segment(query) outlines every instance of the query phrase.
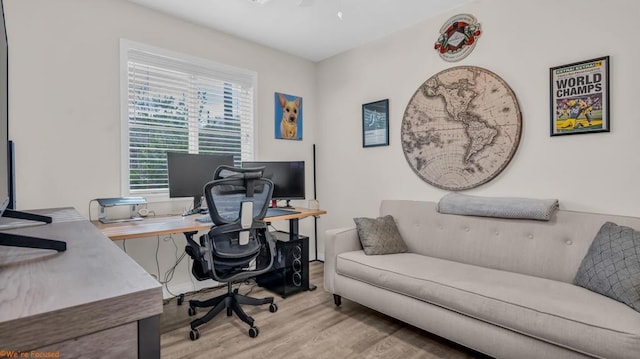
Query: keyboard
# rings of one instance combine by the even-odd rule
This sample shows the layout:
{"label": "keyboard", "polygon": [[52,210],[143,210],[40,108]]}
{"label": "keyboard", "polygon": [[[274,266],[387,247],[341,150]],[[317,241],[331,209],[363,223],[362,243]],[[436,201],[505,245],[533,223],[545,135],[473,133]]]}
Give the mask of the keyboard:
{"label": "keyboard", "polygon": [[296,214],[301,213],[299,212],[294,210],[279,208],[268,208],[267,210],[266,217],[272,217]]}
{"label": "keyboard", "polygon": [[212,223],[212,220],[209,214],[205,214],[207,215],[202,215],[197,217],[195,220],[195,221],[203,223]]}
{"label": "keyboard", "polygon": [[186,216],[200,213],[201,214],[208,214],[208,208],[199,208],[201,207],[193,209],[188,210],[183,213],[183,216]]}

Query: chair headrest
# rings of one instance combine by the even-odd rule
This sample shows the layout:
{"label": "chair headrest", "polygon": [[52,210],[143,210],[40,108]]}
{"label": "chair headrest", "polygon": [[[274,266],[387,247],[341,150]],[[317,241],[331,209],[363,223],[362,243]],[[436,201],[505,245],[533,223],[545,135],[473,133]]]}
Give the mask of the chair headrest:
{"label": "chair headrest", "polygon": [[214,173],[214,180],[206,184],[204,188],[204,192],[211,218],[216,225],[239,222],[241,213],[240,208],[243,202],[253,202],[253,207],[250,219],[259,220],[263,219],[272,196],[273,188],[273,182],[269,179],[262,177],[264,168],[237,168],[230,166],[219,166]]}
{"label": "chair headrest", "polygon": [[262,178],[265,167],[247,168],[239,168],[231,166],[225,165],[220,165],[216,170],[214,174],[214,180],[228,178],[236,178],[249,180]]}

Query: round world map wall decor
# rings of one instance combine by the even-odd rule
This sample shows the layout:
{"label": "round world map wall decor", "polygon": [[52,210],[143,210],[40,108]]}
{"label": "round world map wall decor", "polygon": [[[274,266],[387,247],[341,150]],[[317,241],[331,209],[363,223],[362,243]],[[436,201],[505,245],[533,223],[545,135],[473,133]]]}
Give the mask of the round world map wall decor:
{"label": "round world map wall decor", "polygon": [[492,72],[483,68],[472,66],[460,66],[444,70],[431,77],[419,87],[410,100],[405,110],[402,124],[401,139],[403,150],[407,161],[416,174],[426,182],[439,188],[456,191],[473,188],[488,182],[499,174],[510,162],[519,144],[522,130],[522,121],[520,109],[515,95],[509,86],[498,76]]}

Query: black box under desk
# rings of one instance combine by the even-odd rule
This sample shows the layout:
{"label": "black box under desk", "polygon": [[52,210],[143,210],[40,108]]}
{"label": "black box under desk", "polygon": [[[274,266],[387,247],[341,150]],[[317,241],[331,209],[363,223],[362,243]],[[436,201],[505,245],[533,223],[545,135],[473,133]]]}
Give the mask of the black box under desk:
{"label": "black box under desk", "polygon": [[258,285],[285,298],[290,295],[309,289],[309,237],[301,235],[297,235],[295,239],[291,239],[289,233],[280,231],[269,232],[276,241],[276,255],[273,266],[273,270],[256,277],[256,281]]}

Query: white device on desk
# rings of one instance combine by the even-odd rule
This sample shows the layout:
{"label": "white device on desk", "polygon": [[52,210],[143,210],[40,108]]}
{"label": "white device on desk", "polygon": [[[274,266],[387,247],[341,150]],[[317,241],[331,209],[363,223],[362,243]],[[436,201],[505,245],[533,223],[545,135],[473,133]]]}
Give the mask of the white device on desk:
{"label": "white device on desk", "polygon": [[[100,207],[99,214],[99,221],[103,223],[110,223],[142,220],[143,218],[139,216],[138,207],[141,204],[146,204],[147,202],[145,198],[141,197],[121,197],[117,198],[102,198],[96,199]],[[106,208],[110,207],[119,206],[123,206],[127,205],[131,206],[130,213],[130,218],[118,219],[108,219],[106,212]]]}

